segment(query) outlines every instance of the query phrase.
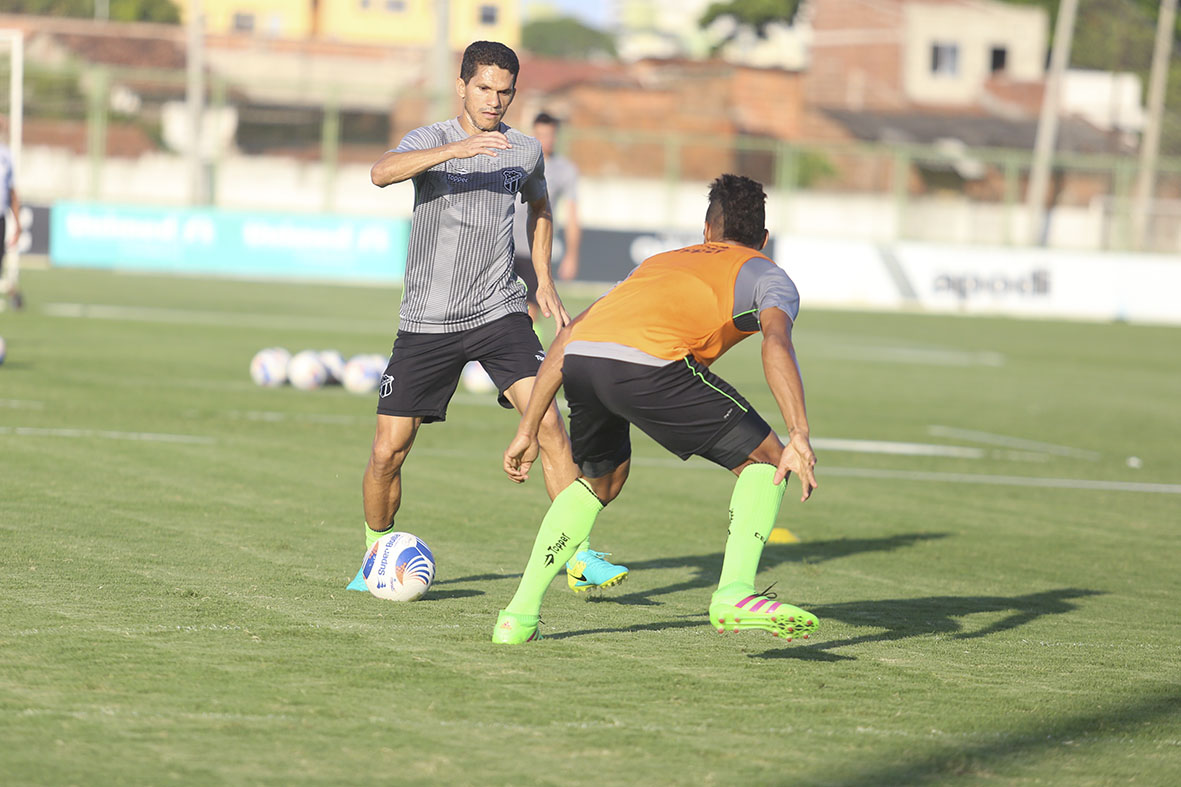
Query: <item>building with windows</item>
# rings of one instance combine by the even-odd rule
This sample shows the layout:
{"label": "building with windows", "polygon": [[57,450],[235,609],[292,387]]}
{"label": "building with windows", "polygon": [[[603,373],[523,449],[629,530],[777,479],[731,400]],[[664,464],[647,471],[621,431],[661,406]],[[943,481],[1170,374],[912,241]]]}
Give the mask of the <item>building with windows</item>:
{"label": "building with windows", "polygon": [[807,0],[798,20],[812,28],[806,93],[810,104],[853,110],[897,110],[917,105],[971,107],[987,102],[992,83],[1038,83],[1043,79],[1047,54],[1048,22],[1044,9],[985,0]]}
{"label": "building with windows", "polygon": [[[473,40],[497,40],[515,48],[520,42],[520,12],[517,0],[450,0],[443,4],[432,0],[199,0],[206,31],[212,34],[231,34],[280,39],[315,39],[335,42],[400,46],[425,46],[433,42],[437,25],[436,12],[441,5],[448,9],[451,48],[460,50]],[[198,3],[194,0],[175,0],[185,21]]]}

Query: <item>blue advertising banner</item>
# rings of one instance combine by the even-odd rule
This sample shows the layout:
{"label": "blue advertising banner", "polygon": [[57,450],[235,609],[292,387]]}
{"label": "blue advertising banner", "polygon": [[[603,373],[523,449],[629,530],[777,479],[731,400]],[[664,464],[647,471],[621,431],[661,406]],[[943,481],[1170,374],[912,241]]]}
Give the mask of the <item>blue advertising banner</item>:
{"label": "blue advertising banner", "polygon": [[379,281],[401,279],[404,273],[410,221],[336,216],[250,213],[206,209],[162,208],[73,202],[54,203],[50,216],[49,254],[53,265],[165,272]]}

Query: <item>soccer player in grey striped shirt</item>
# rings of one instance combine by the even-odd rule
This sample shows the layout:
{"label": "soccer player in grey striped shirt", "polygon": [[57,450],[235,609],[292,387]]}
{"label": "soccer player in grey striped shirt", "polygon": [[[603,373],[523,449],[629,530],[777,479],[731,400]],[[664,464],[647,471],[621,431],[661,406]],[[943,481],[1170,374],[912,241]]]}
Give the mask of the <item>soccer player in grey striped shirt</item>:
{"label": "soccer player in grey striped shirt", "polygon": [[[501,122],[514,97],[520,64],[512,50],[500,43],[478,41],[465,50],[456,89],[463,106],[458,117],[412,131],[374,164],[370,176],[377,187],[412,179],[415,197],[398,330],[389,363],[380,385],[376,432],[362,484],[366,529],[366,555],[380,536],[391,531],[402,499],[401,471],[421,424],[442,420],[466,362],[479,361],[497,385],[502,406],[524,412],[544,353],[525,308],[525,288],[513,271],[513,222],[518,196],[529,207],[528,231],[538,283],[536,295],[541,311],[561,328],[570,320],[556,292],[551,273],[552,220],[540,143]],[[546,489],[551,499],[577,479],[569,439],[555,403],[543,417],[539,439]],[[583,542],[567,565],[568,584],[575,593],[617,584],[627,577],[627,567],[613,565]],[[364,565],[348,588],[365,591]]]}

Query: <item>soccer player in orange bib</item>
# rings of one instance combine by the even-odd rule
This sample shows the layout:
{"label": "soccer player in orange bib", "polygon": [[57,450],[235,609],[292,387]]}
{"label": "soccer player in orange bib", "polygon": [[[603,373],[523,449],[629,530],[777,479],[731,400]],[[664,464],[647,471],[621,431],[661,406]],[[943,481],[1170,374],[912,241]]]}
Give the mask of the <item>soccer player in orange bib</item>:
{"label": "soccer player in orange bib", "polygon": [[[712,183],[704,230],[704,243],[653,256],[560,332],[541,366],[517,432],[504,454],[504,470],[515,483],[525,482],[538,455],[538,430],[543,416],[563,383],[569,407],[573,457],[580,476],[555,497],[543,521],[516,594],[499,616],[492,637],[494,643],[517,644],[539,639],[538,617],[544,591],[592,527],[599,512],[619,494],[629,474],[631,451],[629,428],[633,424],[680,458],[700,455],[737,475],[730,505],[730,523],[720,580],[709,606],[709,619],[717,631],[759,629],[787,639],[806,638],[818,625],[812,613],[755,592],[754,582],[764,545],[774,524],[791,471],[800,476],[804,502],[817,485],[802,381],[791,337],[800,302],[796,288],[786,273],[760,251],[766,243],[764,188],[757,181],[727,173]],[[761,331],[764,375],[787,427],[788,445],[735,389],[708,369],[710,364],[738,342]]]}

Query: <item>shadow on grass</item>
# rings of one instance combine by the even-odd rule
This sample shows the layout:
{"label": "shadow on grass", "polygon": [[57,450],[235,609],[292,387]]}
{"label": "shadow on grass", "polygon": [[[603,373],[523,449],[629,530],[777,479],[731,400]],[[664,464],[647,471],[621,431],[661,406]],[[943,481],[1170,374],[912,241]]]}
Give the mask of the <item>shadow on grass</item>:
{"label": "shadow on grass", "polygon": [[[886,642],[933,634],[950,634],[959,639],[980,638],[1019,627],[1045,615],[1067,613],[1079,607],[1070,600],[1100,594],[1102,590],[1062,589],[1013,597],[993,596],[958,597],[946,596],[848,603],[810,608],[821,620],[821,637],[825,620],[836,620],[853,625],[874,627],[885,631],[839,640],[780,645],[750,657],[769,659],[791,658],[812,661],[851,661],[854,657],[831,652],[835,649],[875,642]],[[704,612],[681,619],[619,627],[570,631],[544,635],[548,638],[559,639],[594,634],[665,630],[710,625]],[[1009,612],[1007,616],[979,629],[967,632],[957,618],[975,614]]]}
{"label": "shadow on grass", "polygon": [[432,589],[419,602],[439,601],[460,598],[466,598],[476,596],[485,595],[484,591],[468,589],[444,590],[440,591]]}
{"label": "shadow on grass", "polygon": [[[764,549],[760,563],[761,571],[792,562],[817,563],[863,553],[887,552],[913,545],[918,542],[948,537],[948,533],[908,533],[879,538],[839,539],[789,544],[768,544]],[[621,561],[632,571],[638,572],[650,569],[683,569],[690,573],[681,581],[676,583],[639,592],[590,598],[591,602],[610,602],[628,605],[652,606],[657,604],[652,597],[688,590],[716,587],[724,556],[720,552],[704,555],[681,556],[642,561]]]}
{"label": "shadow on grass", "polygon": [[656,622],[625,627],[616,627],[547,633],[544,629],[544,623],[545,615],[543,610],[542,615],[542,633],[545,639],[559,640],[574,637],[597,634],[604,634],[631,633],[645,631],[662,631],[674,629],[689,628],[708,626],[708,616],[704,612],[693,619]]}
{"label": "shadow on grass", "polygon": [[[808,607],[821,621],[821,634],[825,620],[836,620],[850,625],[872,627],[886,630],[845,639],[816,642],[801,646],[774,649],[752,657],[769,659],[788,658],[819,661],[853,660],[852,657],[830,652],[836,649],[874,642],[886,642],[933,634],[949,634],[958,639],[974,639],[1017,628],[1045,615],[1062,614],[1079,609],[1072,599],[1101,595],[1102,591],[1067,588],[1012,597],[996,596],[975,596],[965,597],[945,596],[856,602]],[[1010,613],[978,629],[968,631],[958,619],[976,613]]]}
{"label": "shadow on grass", "polygon": [[[1007,782],[1004,768],[1052,750],[1060,754],[1100,739],[1124,740],[1131,736],[1143,735],[1146,726],[1156,722],[1168,722],[1181,714],[1181,691],[1172,688],[1157,695],[1144,696],[1122,705],[1102,708],[1090,713],[1079,714],[1049,723],[1024,725],[1015,729],[999,731],[995,738],[984,743],[969,743],[962,741],[911,754],[908,762],[868,768],[849,777],[842,776],[834,782],[849,787],[876,787],[880,785],[945,783],[956,778],[986,775],[990,781]],[[1134,781],[1136,765],[1116,764],[1124,775],[1117,781]],[[1150,773],[1140,773],[1152,781]]]}
{"label": "shadow on grass", "polygon": [[518,572],[516,573],[489,573],[452,578],[441,580],[436,579],[431,585],[434,586],[474,582],[484,582],[505,579],[519,579],[522,573]]}

